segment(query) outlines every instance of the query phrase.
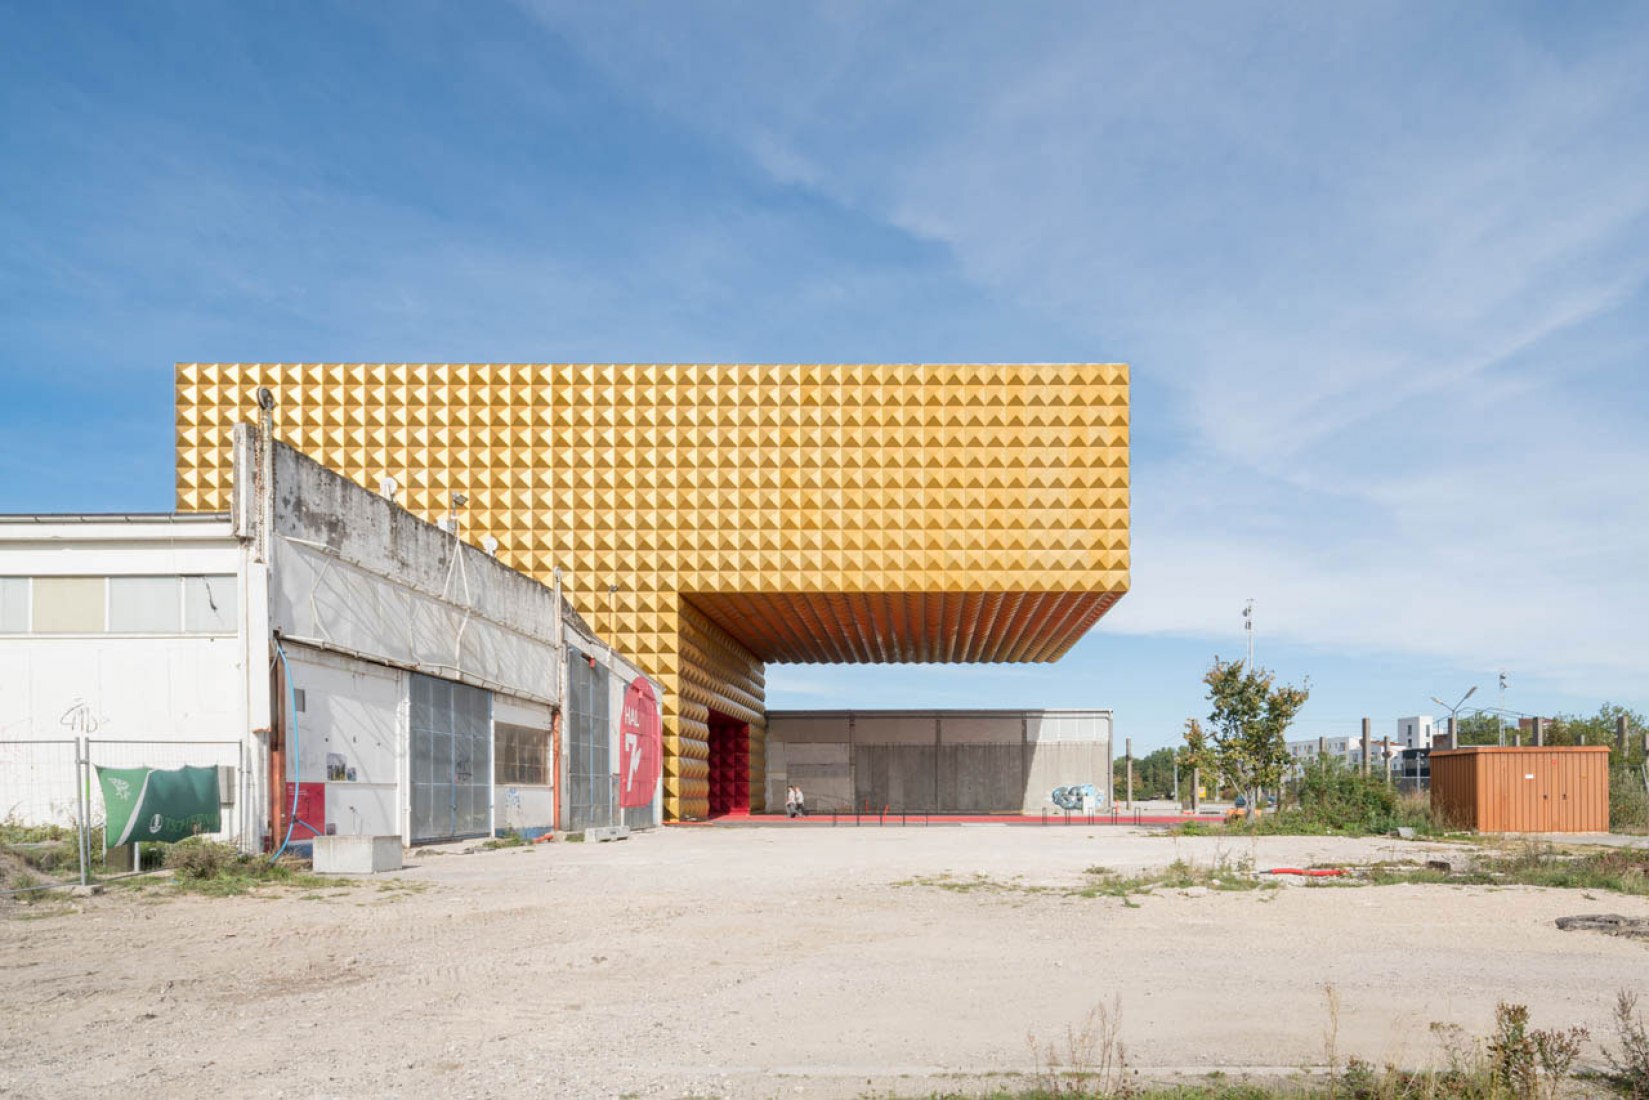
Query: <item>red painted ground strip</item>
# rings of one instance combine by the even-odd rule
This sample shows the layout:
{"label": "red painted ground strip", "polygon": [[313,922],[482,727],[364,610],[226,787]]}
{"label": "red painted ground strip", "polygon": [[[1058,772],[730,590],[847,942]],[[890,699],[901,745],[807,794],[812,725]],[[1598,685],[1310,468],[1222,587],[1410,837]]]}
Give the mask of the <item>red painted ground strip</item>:
{"label": "red painted ground strip", "polygon": [[1095,815],[1052,813],[1045,815],[935,814],[902,814],[891,811],[885,814],[873,813],[813,813],[804,817],[790,818],[782,814],[731,814],[702,821],[670,823],[672,827],[838,827],[871,826],[912,827],[966,825],[995,825],[1021,827],[1130,826],[1142,825],[1169,826],[1192,821],[1218,823],[1222,818],[1209,815],[1152,815],[1125,813]]}

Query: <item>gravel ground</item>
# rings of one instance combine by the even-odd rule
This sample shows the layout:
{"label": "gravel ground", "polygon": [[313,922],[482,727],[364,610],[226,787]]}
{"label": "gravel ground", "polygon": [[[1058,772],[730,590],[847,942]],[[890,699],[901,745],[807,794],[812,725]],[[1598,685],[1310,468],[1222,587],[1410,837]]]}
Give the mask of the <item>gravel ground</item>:
{"label": "gravel ground", "polygon": [[[1130,872],[1184,858],[1250,860],[1260,867],[1448,856],[1447,845],[1321,838],[1175,839],[1111,828],[677,828],[613,843],[416,854],[405,873],[316,894],[291,890],[238,899],[162,898],[120,890],[58,910],[13,906],[0,912],[0,1095],[243,1096],[838,1096],[982,1089],[1034,1068],[1026,1036],[1057,1042],[1097,1006],[1117,999],[1130,1062],[1154,1077],[1223,1069],[1280,1072],[1324,1062],[1325,982],[1339,991],[1339,1053],[1416,1065],[1436,1056],[1428,1024],[1443,1020],[1482,1034],[1501,999],[1528,1003],[1536,1026],[1583,1024],[1604,1037],[1614,990],[1629,985],[1649,997],[1649,946],[1554,928],[1555,917],[1599,911],[1649,918],[1649,899],[1520,888],[1295,886],[1251,893],[1159,894],[1135,902],[1067,895],[1094,865]],[[945,875],[989,885],[965,891],[911,881]]]}

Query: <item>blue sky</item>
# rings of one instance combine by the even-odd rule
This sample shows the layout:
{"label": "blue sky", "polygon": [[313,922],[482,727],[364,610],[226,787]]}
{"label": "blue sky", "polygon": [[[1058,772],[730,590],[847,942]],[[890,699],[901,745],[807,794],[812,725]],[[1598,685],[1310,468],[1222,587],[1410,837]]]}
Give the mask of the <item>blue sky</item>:
{"label": "blue sky", "polygon": [[1166,744],[1202,705],[1199,677],[1211,656],[1240,654],[1242,602],[1256,599],[1260,662],[1314,687],[1300,730],[1333,735],[1367,714],[1383,726],[1509,671],[1508,707],[1526,712],[1591,711],[1605,699],[1649,707],[1649,9],[1639,4],[1098,5],[892,4],[45,4],[5,2],[0,23],[0,510],[162,510],[171,506],[171,364],[178,360],[1123,360],[1134,366],[1134,591],[1056,666],[771,668],[770,705],[1110,705],[1138,747]]}

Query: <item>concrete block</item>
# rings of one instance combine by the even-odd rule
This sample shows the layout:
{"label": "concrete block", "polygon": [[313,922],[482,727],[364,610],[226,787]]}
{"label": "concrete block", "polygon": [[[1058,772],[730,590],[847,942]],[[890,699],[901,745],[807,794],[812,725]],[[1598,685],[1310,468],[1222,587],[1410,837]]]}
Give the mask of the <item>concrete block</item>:
{"label": "concrete block", "polygon": [[313,871],[318,874],[368,874],[401,869],[403,852],[400,836],[317,836],[312,839]]}
{"label": "concrete block", "polygon": [[788,744],[799,744],[815,742],[846,742],[848,738],[848,723],[845,716],[825,718],[784,718],[771,716],[767,726],[768,743],[780,742]]}
{"label": "concrete block", "polygon": [[850,761],[850,747],[846,741],[841,742],[796,744],[787,746],[785,761],[787,767],[822,764],[847,766]]}
{"label": "concrete block", "polygon": [[1024,738],[1026,721],[1021,715],[1002,716],[990,715],[944,716],[941,721],[941,743],[945,745],[980,744],[999,744],[1019,746]]}
{"label": "concrete block", "polygon": [[855,745],[931,745],[935,743],[935,719],[932,715],[918,716],[883,715],[859,716],[856,721],[852,739]]}
{"label": "concrete block", "polygon": [[630,835],[630,830],[628,826],[588,827],[584,833],[587,842],[602,842],[628,839]]}

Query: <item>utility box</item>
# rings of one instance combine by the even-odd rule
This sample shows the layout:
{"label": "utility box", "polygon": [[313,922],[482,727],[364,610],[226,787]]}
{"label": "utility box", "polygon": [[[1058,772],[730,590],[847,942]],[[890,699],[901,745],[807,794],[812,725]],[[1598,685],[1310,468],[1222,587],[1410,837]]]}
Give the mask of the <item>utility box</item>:
{"label": "utility box", "polygon": [[400,837],[393,835],[377,836],[315,836],[312,840],[312,859],[314,872],[320,874],[369,874],[402,869],[403,850]]}
{"label": "utility box", "polygon": [[1430,758],[1430,789],[1433,808],[1453,826],[1484,832],[1607,832],[1609,828],[1609,776],[1610,750],[1607,746],[1515,747],[1476,747],[1432,751]]}

